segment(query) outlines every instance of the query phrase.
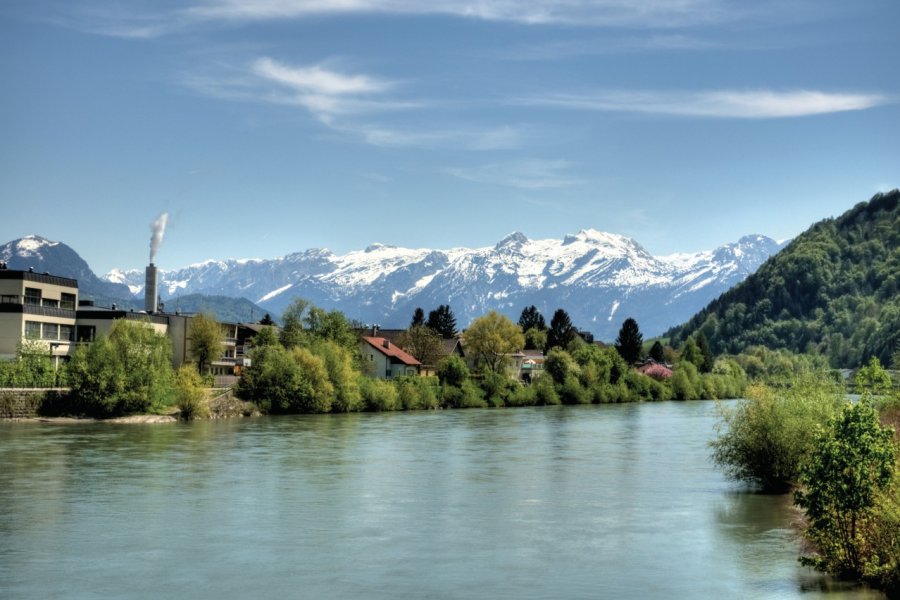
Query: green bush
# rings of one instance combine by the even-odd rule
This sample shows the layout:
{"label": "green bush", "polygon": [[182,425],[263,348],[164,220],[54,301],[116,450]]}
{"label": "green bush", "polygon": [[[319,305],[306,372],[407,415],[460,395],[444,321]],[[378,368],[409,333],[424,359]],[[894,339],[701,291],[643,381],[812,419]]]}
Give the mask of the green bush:
{"label": "green bush", "polygon": [[156,332],[149,323],[124,320],[115,321],[108,335],[100,337],[92,343],[77,348],[66,370],[75,405],[80,412],[97,417],[108,417],[140,412],[157,411],[171,405],[174,400],[173,389],[173,372],[171,366],[171,347],[167,336]]}
{"label": "green bush", "polygon": [[[804,557],[804,562],[829,573],[842,577],[862,578],[868,572],[877,577],[883,570],[885,558],[873,551],[872,540],[864,535],[867,529],[878,528],[874,513],[877,498],[890,484],[895,471],[896,451],[892,430],[879,425],[877,412],[867,401],[861,401],[855,404],[846,404],[842,410],[816,438],[808,460],[803,464],[800,474],[801,489],[795,495],[796,501],[805,511],[809,524],[805,533],[816,549],[816,556]],[[887,506],[884,516],[891,518],[894,506]],[[894,538],[894,544],[900,542],[900,538]]]}
{"label": "green bush", "polygon": [[469,377],[469,370],[465,362],[459,357],[455,355],[450,355],[444,359],[438,364],[437,373],[441,385],[447,385],[455,387],[460,387]]}
{"label": "green bush", "polygon": [[441,386],[441,405],[450,408],[486,408],[487,404],[484,399],[481,389],[471,380],[465,380],[460,387],[443,384]]}
{"label": "green bush", "polygon": [[727,474],[736,479],[753,481],[770,491],[784,491],[797,479],[801,467],[812,449],[817,432],[838,410],[843,401],[842,391],[828,377],[800,377],[791,387],[777,390],[758,384],[748,388],[747,397],[732,408],[719,407],[720,417],[717,427],[718,437],[711,443],[714,461],[724,468]]}
{"label": "green bush", "polygon": [[186,420],[206,418],[210,415],[203,380],[196,369],[188,365],[184,365],[175,372],[175,399],[181,411],[181,417]]}
{"label": "green bush", "polygon": [[397,388],[393,382],[379,379],[374,379],[366,377],[360,377],[360,389],[365,410],[374,412],[393,411],[402,408],[399,401]]}
{"label": "green bush", "polygon": [[543,374],[535,379],[531,386],[534,391],[535,405],[559,405],[561,402],[559,395],[556,391],[552,378]]}
{"label": "green bush", "polygon": [[489,406],[498,407],[505,406],[510,396],[514,394],[517,388],[521,387],[521,385],[502,373],[487,373],[480,382],[484,397]]}

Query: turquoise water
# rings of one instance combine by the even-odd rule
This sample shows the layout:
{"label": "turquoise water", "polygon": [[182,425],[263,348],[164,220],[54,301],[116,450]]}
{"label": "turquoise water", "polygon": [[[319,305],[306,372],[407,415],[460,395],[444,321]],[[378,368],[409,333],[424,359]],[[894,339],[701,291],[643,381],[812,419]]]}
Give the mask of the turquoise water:
{"label": "turquoise water", "polygon": [[790,525],[795,516],[786,497],[758,495],[724,479],[708,458],[707,441],[713,436],[715,404],[711,402],[263,418],[165,425],[1,423],[0,437],[0,598],[361,598],[867,598],[880,596],[861,590],[825,591],[829,582],[797,564],[798,544]]}

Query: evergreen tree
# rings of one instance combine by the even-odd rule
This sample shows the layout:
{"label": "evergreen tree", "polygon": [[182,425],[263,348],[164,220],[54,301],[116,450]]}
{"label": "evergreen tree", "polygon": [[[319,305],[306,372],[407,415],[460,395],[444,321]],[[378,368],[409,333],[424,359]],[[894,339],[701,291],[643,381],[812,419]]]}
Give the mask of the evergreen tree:
{"label": "evergreen tree", "polygon": [[569,315],[565,310],[560,308],[556,310],[551,320],[550,327],[547,333],[547,340],[545,348],[546,353],[552,348],[557,347],[565,349],[574,338],[576,334],[576,329],[572,324]]}
{"label": "evergreen tree", "polygon": [[636,321],[632,318],[629,318],[624,321],[617,338],[615,342],[615,347],[624,360],[629,364],[634,364],[640,359],[642,354],[643,338]]}
{"label": "evergreen tree", "polygon": [[714,362],[714,358],[710,350],[709,343],[707,338],[702,331],[699,331],[696,336],[696,344],[699,351],[701,359],[700,364],[697,365],[698,369],[701,373],[708,373],[712,371]]}
{"label": "evergreen tree", "polygon": [[437,309],[430,311],[426,325],[440,335],[445,339],[450,339],[455,337],[457,333],[455,317],[449,305],[440,305]]}
{"label": "evergreen tree", "polygon": [[518,324],[524,333],[533,328],[543,331],[547,328],[544,318],[534,305],[531,305],[523,310],[519,319]]}
{"label": "evergreen tree", "polygon": [[411,318],[410,329],[416,327],[420,327],[425,325],[425,318],[424,311],[421,307],[417,307],[414,311],[412,319]]}
{"label": "evergreen tree", "polygon": [[649,352],[649,357],[655,361],[661,363],[665,362],[665,356],[664,349],[660,341],[656,340],[652,346]]}
{"label": "evergreen tree", "polygon": [[266,313],[263,318],[259,321],[259,324],[270,326],[274,325],[275,323],[269,313]]}

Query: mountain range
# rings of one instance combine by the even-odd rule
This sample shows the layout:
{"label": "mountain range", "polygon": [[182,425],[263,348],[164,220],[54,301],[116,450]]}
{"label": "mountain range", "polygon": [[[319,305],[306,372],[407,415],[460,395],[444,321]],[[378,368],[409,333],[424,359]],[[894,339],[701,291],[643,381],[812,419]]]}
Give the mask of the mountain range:
{"label": "mountain range", "polygon": [[[531,240],[516,231],[491,247],[442,250],[401,248],[380,243],[339,256],[326,249],[312,249],[273,259],[247,259],[211,260],[179,269],[159,271],[161,300],[188,311],[197,306],[199,298],[245,298],[241,321],[265,311],[278,316],[294,297],[302,297],[324,308],[342,310],[349,318],[386,327],[405,327],[417,306],[429,310],[441,304],[450,304],[461,327],[493,308],[516,320],[524,307],[532,304],[549,317],[556,308],[565,308],[576,325],[602,339],[613,339],[625,317],[637,318],[645,335],[656,335],[684,321],[722,293],[752,273],[783,245],[762,235],[750,235],[710,251],[654,257],[632,238],[588,229],[561,239]],[[32,268],[78,279],[82,293],[101,301],[119,301],[142,307],[144,270],[113,270],[100,279],[70,246],[31,235],[0,246],[0,258],[12,268]],[[180,306],[186,296],[194,299],[190,305]]]}
{"label": "mountain range", "polygon": [[[614,338],[623,320],[630,316],[638,320],[645,335],[655,335],[689,318],[713,299],[749,275],[784,245],[762,235],[750,235],[710,251],[654,257],[635,241],[624,236],[587,229],[561,239],[532,240],[516,231],[491,247],[442,250],[402,248],[378,243],[361,250],[337,255],[326,249],[311,249],[274,259],[244,259],[212,260],[179,269],[160,271],[160,294],[164,301],[181,293],[246,297],[273,315],[279,315],[294,297],[302,297],[324,308],[341,310],[351,319],[388,327],[406,327],[416,306],[427,310],[449,303],[461,327],[493,308],[516,320],[524,307],[534,304],[548,318],[557,307],[566,308],[577,327],[590,331],[601,340]],[[138,295],[143,294],[144,270],[112,270],[103,280]]]}

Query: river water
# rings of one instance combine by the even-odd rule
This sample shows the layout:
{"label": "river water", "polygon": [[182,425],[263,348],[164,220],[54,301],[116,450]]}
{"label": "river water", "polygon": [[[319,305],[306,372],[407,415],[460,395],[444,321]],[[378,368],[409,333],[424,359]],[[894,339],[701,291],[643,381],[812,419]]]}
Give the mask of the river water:
{"label": "river water", "polygon": [[158,425],[0,423],[0,597],[7,599],[94,598],[136,599],[401,598],[573,599],[578,598],[881,598],[871,591],[840,589],[797,563],[799,545],[789,524],[795,516],[786,497],[754,494],[724,478],[708,458],[707,441],[714,435],[715,405],[710,402],[285,417]]}

